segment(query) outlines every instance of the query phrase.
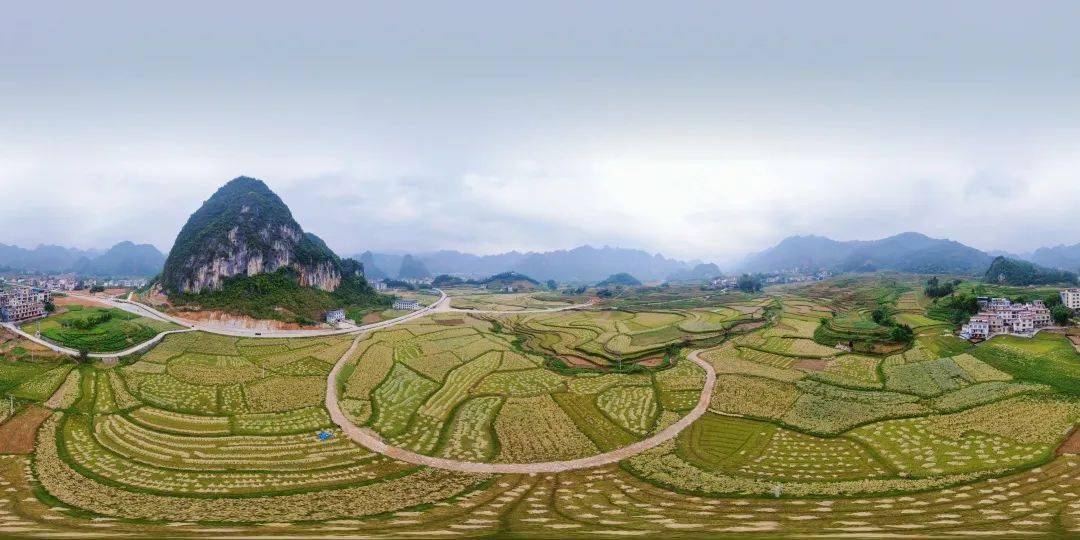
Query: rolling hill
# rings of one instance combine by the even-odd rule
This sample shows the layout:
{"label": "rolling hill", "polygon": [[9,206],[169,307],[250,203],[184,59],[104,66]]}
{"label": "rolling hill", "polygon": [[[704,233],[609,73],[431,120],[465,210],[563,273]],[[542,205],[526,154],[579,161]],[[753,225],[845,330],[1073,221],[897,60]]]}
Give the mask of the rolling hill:
{"label": "rolling hill", "polygon": [[914,273],[930,273],[980,275],[988,268],[993,258],[984,252],[952,240],[931,238],[920,233],[908,232],[878,240],[864,241],[838,241],[819,236],[794,236],[785,239],[775,246],[747,257],[742,266],[742,271],[755,272],[766,272],[796,269],[826,269],[839,272],[861,272],[881,270],[890,270]]}

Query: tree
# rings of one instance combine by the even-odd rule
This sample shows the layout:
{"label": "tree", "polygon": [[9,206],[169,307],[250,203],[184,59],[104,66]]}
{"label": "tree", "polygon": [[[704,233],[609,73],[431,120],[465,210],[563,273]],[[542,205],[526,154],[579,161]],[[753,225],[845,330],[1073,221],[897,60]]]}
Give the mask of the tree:
{"label": "tree", "polygon": [[905,324],[898,324],[900,325],[893,326],[890,332],[891,338],[895,341],[903,343],[908,343],[912,341],[914,337],[914,333],[911,327]]}
{"label": "tree", "polygon": [[1050,307],[1050,314],[1056,324],[1060,326],[1067,325],[1072,316],[1072,310],[1060,304]]}
{"label": "tree", "polygon": [[90,293],[94,293],[103,292],[105,291],[105,287],[103,285],[99,285],[95,284],[96,285],[91,286],[89,290]]}
{"label": "tree", "polygon": [[758,292],[762,290],[762,283],[759,276],[748,274],[742,274],[737,281],[737,287],[740,291],[748,293]]}
{"label": "tree", "polygon": [[871,312],[871,316],[874,322],[880,325],[887,325],[890,319],[890,315],[886,307],[878,307]]}
{"label": "tree", "polygon": [[51,300],[46,302],[45,301],[44,307],[45,311],[49,313],[51,313],[55,312],[55,305]]}
{"label": "tree", "polygon": [[89,351],[86,349],[79,349],[78,353],[77,362],[85,364],[89,362]]}
{"label": "tree", "polygon": [[550,279],[546,281],[546,285],[549,290],[556,290],[557,288],[557,283],[554,279]]}
{"label": "tree", "polygon": [[1052,308],[1056,306],[1062,305],[1062,301],[1059,293],[1053,293],[1044,298],[1044,305],[1048,308]]}

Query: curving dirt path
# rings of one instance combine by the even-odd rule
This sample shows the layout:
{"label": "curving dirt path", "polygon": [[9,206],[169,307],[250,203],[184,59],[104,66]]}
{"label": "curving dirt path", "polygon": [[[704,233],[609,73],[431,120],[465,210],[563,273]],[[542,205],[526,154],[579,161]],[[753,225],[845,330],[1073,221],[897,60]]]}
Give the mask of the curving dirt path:
{"label": "curving dirt path", "polygon": [[354,441],[376,452],[400,461],[453,471],[471,473],[502,473],[511,474],[550,473],[589,468],[618,462],[657,446],[673,438],[707,411],[715,384],[716,374],[711,365],[699,357],[700,350],[691,352],[687,359],[702,367],[706,372],[705,384],[697,404],[686,416],[652,436],[624,447],[600,454],[572,460],[530,463],[490,463],[463,461],[429,456],[387,444],[374,430],[357,426],[347,419],[339,407],[336,379],[348,359],[360,343],[362,335],[356,338],[350,348],[337,362],[328,377],[327,384],[326,406],[334,423]]}

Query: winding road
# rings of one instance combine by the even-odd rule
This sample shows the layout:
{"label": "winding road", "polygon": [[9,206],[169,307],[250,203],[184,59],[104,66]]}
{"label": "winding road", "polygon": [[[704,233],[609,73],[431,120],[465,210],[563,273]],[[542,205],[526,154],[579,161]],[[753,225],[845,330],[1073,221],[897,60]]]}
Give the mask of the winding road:
{"label": "winding road", "polygon": [[617,462],[655,447],[673,438],[707,412],[715,385],[716,373],[711,365],[699,357],[700,350],[689,353],[688,359],[703,368],[706,373],[705,383],[696,405],[689,413],[659,432],[645,439],[608,452],[571,460],[528,463],[493,463],[464,461],[428,456],[388,444],[380,435],[370,428],[360,427],[351,422],[340,409],[338,396],[337,377],[349,358],[355,351],[364,336],[359,334],[350,347],[334,366],[327,379],[326,407],[329,411],[332,420],[349,438],[373,451],[391,458],[409,463],[447,470],[468,473],[501,473],[512,474],[551,473],[596,467]]}

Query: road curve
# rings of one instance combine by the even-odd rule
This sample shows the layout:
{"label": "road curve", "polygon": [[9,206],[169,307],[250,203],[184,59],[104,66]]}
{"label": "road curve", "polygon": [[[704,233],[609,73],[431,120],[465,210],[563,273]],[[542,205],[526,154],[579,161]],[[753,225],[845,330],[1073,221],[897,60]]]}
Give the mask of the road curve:
{"label": "road curve", "polygon": [[699,357],[700,350],[691,352],[687,358],[702,367],[706,372],[705,384],[697,404],[686,416],[654,435],[624,447],[607,452],[573,460],[529,463],[490,463],[463,461],[429,456],[387,444],[374,430],[357,426],[347,419],[338,404],[337,375],[358,346],[363,336],[359,335],[352,345],[334,366],[327,380],[326,406],[334,423],[352,440],[378,453],[397,460],[446,470],[469,473],[523,474],[536,473],[552,473],[596,467],[617,462],[655,447],[673,438],[707,411],[715,385],[716,373],[710,364]]}
{"label": "road curve", "polygon": [[[179,329],[164,331],[148,340],[121,351],[111,352],[89,352],[87,357],[100,359],[107,358],[118,358],[139,352],[159,342],[167,335],[195,331],[192,329]],[[58,345],[47,340],[35,336],[24,331],[11,323],[2,323],[1,326],[14,333],[24,338],[48,348],[58,353],[70,356],[79,356],[78,350]]]}

